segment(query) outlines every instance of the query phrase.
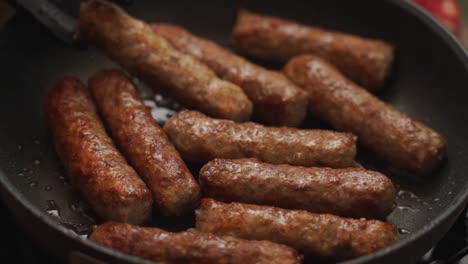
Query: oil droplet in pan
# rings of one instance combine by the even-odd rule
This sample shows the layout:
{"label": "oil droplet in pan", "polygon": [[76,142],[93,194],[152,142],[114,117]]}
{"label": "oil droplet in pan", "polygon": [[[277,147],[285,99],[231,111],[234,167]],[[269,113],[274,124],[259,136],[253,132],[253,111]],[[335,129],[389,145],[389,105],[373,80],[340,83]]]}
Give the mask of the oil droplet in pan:
{"label": "oil droplet in pan", "polygon": [[61,216],[59,207],[57,205],[54,200],[47,200],[47,208],[46,210],[48,214],[56,217],[60,217]]}
{"label": "oil droplet in pan", "polygon": [[152,100],[145,99],[143,102],[144,102],[144,105],[150,109],[156,108],[157,107],[155,102]]}
{"label": "oil droplet in pan", "polygon": [[419,210],[419,209],[414,208],[410,206],[400,205],[396,207],[398,208],[396,209],[403,211],[418,212]]}
{"label": "oil droplet in pan", "polygon": [[31,183],[30,181],[28,185],[31,187],[35,187],[39,184],[38,183],[37,181],[31,181]]}
{"label": "oil droplet in pan", "polygon": [[67,178],[64,177],[64,176],[60,176],[58,177],[61,183],[65,186],[70,186],[69,182],[68,182]]}
{"label": "oil droplet in pan", "polygon": [[398,233],[401,235],[407,235],[411,233],[408,229],[402,228],[398,228]]}
{"label": "oil droplet in pan", "polygon": [[70,209],[73,211],[79,211],[77,210],[81,209],[79,205],[74,203],[71,203],[70,205]]}
{"label": "oil droplet in pan", "polygon": [[419,197],[412,192],[404,190],[400,190],[399,192],[398,190],[397,196],[400,198],[404,198],[406,197],[412,199],[419,200]]}

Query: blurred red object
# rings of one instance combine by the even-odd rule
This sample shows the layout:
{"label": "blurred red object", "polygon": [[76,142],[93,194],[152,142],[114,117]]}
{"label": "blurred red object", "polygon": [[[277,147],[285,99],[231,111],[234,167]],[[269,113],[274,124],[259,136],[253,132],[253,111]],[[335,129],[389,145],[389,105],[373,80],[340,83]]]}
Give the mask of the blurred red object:
{"label": "blurred red object", "polygon": [[447,28],[458,36],[460,36],[461,32],[461,21],[460,8],[458,4],[457,0],[414,0],[426,9],[447,26]]}

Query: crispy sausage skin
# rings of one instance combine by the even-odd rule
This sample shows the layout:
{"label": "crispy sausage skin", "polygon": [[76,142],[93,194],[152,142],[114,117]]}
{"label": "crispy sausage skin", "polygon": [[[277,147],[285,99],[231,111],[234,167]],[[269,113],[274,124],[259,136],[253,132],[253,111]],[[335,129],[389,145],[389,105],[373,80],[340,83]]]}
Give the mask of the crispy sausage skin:
{"label": "crispy sausage skin", "polygon": [[417,121],[403,114],[392,106],[382,101],[348,79],[333,66],[319,57],[311,55],[303,55],[293,59],[285,66],[284,71],[286,75],[309,93],[309,108],[318,117],[328,122],[338,130],[351,132],[357,135],[360,141],[378,155],[400,167],[421,174],[430,172],[445,159],[447,151],[445,139],[437,132]]}
{"label": "crispy sausage skin", "polygon": [[112,135],[115,139],[127,158],[145,182],[153,194],[153,199],[165,215],[181,215],[195,208],[198,204],[200,197],[200,188],[177,151],[170,142],[163,130],[158,126],[148,110],[143,103],[136,88],[123,72],[116,70],[103,70],[92,77],[89,82],[90,89],[100,111],[110,130]]}
{"label": "crispy sausage skin", "polygon": [[49,91],[44,107],[46,119],[52,132],[55,143],[55,147],[73,185],[78,188],[100,217],[106,220],[111,220],[136,224],[141,224],[147,219],[151,212],[152,199],[151,194],[133,168],[128,165],[124,157],[120,154],[107,134],[100,120],[88,89],[77,78],[65,78],[60,81]]}
{"label": "crispy sausage skin", "polygon": [[79,36],[103,50],[109,57],[117,62],[130,72],[144,81],[157,90],[173,97],[188,108],[193,108],[215,117],[230,119],[238,121],[244,121],[249,120],[252,109],[252,104],[241,88],[234,84],[219,79],[214,72],[205,65],[193,57],[179,52],[162,37],[154,33],[149,25],[131,17],[118,7],[109,1],[101,0],[91,0],[81,4],[78,30]]}
{"label": "crispy sausage skin", "polygon": [[153,30],[158,34],[164,37],[176,48],[185,53],[192,55],[207,65],[219,76],[224,79],[238,85],[242,88],[254,105],[253,111],[255,118],[265,124],[277,126],[288,126],[297,127],[302,123],[307,111],[307,94],[284,76],[282,73],[268,70],[260,66],[254,64],[239,56],[234,54],[213,42],[193,35],[186,30],[178,26],[167,24],[152,24]]}
{"label": "crispy sausage skin", "polygon": [[295,165],[309,166],[348,167],[352,166],[353,161],[356,151],[356,137],[350,134],[324,130],[301,129],[281,127],[267,127],[253,123],[237,123],[227,120],[209,118],[201,113],[194,111],[181,111],[170,118],[163,127],[166,133],[184,158],[191,161],[204,162],[217,158],[256,158],[262,161],[275,164],[284,163]]}
{"label": "crispy sausage skin", "polygon": [[220,235],[227,235],[246,239],[263,240],[263,239],[287,245],[314,256],[336,260],[344,260],[369,254],[390,245],[398,239],[397,230],[395,226],[376,220],[342,218],[334,215],[309,213],[305,211],[281,209],[274,207],[234,203],[227,204],[204,198],[196,215],[196,229],[203,232],[208,232]]}
{"label": "crispy sausage skin", "polygon": [[132,255],[140,257],[160,263],[183,264],[189,263],[204,264],[216,264],[220,263],[231,264],[245,263],[266,264],[299,264],[302,260],[302,256],[293,249],[286,246],[267,241],[252,241],[226,236],[218,236],[211,234],[198,232],[193,230],[177,233],[172,233],[156,228],[140,227],[127,224],[109,222],[94,228],[92,235],[91,233],[90,239],[101,245]]}
{"label": "crispy sausage skin", "polygon": [[244,54],[263,59],[284,62],[297,55],[306,54],[314,54],[324,57],[349,77],[370,90],[374,90],[381,87],[390,71],[394,56],[393,47],[383,41],[360,38],[352,35],[329,31],[296,23],[275,17],[261,15],[242,10],[239,14],[237,22],[232,35],[232,42],[235,49]]}
{"label": "crispy sausage skin", "polygon": [[215,159],[203,166],[199,175],[200,184],[205,195],[214,199],[226,202],[237,202],[268,205],[291,209],[299,209],[317,213],[328,213],[349,217],[384,218],[395,208],[395,189],[391,181],[386,177],[378,172],[357,168],[335,169],[319,167],[302,167],[283,164],[277,165],[263,163],[253,159],[241,159],[237,160]]}

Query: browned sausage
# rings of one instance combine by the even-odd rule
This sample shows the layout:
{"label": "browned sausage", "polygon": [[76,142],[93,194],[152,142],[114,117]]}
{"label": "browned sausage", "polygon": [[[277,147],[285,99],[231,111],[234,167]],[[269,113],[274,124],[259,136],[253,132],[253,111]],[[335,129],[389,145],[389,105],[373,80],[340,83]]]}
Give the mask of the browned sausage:
{"label": "browned sausage", "polygon": [[91,0],[81,4],[79,23],[79,36],[103,50],[109,57],[119,63],[130,72],[143,80],[155,89],[173,97],[188,108],[194,108],[212,116],[240,121],[245,121],[249,119],[252,109],[252,104],[241,88],[234,84],[219,79],[211,69],[191,56],[183,54],[175,49],[162,37],[153,33],[151,27],[140,21],[131,17],[118,7],[109,1],[101,0]]}
{"label": "browned sausage", "polygon": [[73,185],[77,187],[98,214],[104,219],[139,224],[145,221],[151,212],[152,199],[151,194],[132,167],[128,165],[124,158],[118,151],[107,134],[98,116],[90,94],[87,88],[77,78],[65,78],[60,81],[49,91],[44,108],[46,117],[54,137],[55,147]]}
{"label": "browned sausage", "polygon": [[265,162],[277,164],[284,163],[295,165],[309,166],[348,167],[352,166],[353,161],[356,151],[356,137],[350,134],[324,130],[301,129],[281,127],[267,127],[253,123],[237,123],[227,120],[209,118],[201,113],[194,111],[183,111],[174,115],[166,122],[164,129],[183,157],[188,160],[202,162],[208,161],[217,158],[246,158],[253,157]]}
{"label": "browned sausage", "polygon": [[293,249],[286,246],[277,244],[267,241],[251,241],[225,236],[218,236],[211,234],[198,232],[193,230],[177,233],[171,233],[157,228],[139,227],[126,224],[109,222],[95,227],[90,237],[90,239],[104,246],[132,255],[140,257],[160,263],[184,264],[188,263],[201,264],[216,264],[220,263],[229,264],[249,263],[262,264],[296,264],[301,263],[303,257]]}
{"label": "browned sausage", "polygon": [[392,106],[380,100],[361,87],[355,84],[342,75],[335,67],[318,57],[310,55],[304,55],[293,59],[286,66],[284,70],[286,75],[309,93],[309,108],[316,116],[329,122],[338,130],[351,132],[357,135],[360,141],[378,155],[400,167],[419,173],[427,173],[434,169],[446,156],[446,141],[440,134],[419,122],[403,114]]}
{"label": "browned sausage", "polygon": [[219,235],[228,235],[246,239],[263,240],[268,240],[290,246],[298,250],[315,256],[337,260],[343,260],[365,255],[374,252],[392,244],[398,239],[397,230],[395,226],[376,220],[342,218],[334,215],[309,213],[305,211],[281,209],[274,207],[234,203],[227,204],[208,199],[202,199],[201,207],[196,213],[196,227],[199,231],[213,233]]}
{"label": "browned sausage", "polygon": [[392,46],[382,41],[362,38],[347,34],[329,31],[296,23],[275,17],[255,14],[244,10],[239,13],[238,20],[233,32],[232,41],[234,48],[243,54],[268,60],[285,62],[294,56],[308,53],[320,55],[328,60],[349,77],[372,91],[382,86],[390,70],[394,55]]}
{"label": "browned sausage", "polygon": [[242,159],[236,160],[216,159],[206,164],[200,171],[199,180],[204,194],[217,200],[228,202],[238,202],[276,206],[291,209],[299,209],[319,213],[328,213],[350,217],[384,218],[395,208],[395,189],[391,181],[383,175],[377,172],[358,168],[336,169],[317,167],[302,167],[283,164],[275,165],[260,162],[254,159]]}
{"label": "browned sausage", "polygon": [[178,153],[172,145],[163,130],[158,126],[148,110],[143,103],[135,87],[125,74],[117,70],[104,70],[93,76],[89,82],[89,86],[100,111],[114,137],[128,159],[145,182],[153,194],[153,198],[163,213],[167,215],[181,215],[195,208],[198,204],[200,197],[200,190],[198,185]]}
{"label": "browned sausage", "polygon": [[152,27],[154,31],[169,40],[172,45],[181,51],[194,56],[210,67],[217,74],[222,78],[238,85],[242,88],[254,105],[253,109],[255,117],[264,123],[277,126],[291,126],[296,127],[301,124],[305,116],[307,109],[307,95],[304,91],[297,87],[281,73],[275,71],[271,71],[250,62],[241,57],[234,54],[211,41],[193,35],[186,30],[178,26],[166,24],[153,24]]}

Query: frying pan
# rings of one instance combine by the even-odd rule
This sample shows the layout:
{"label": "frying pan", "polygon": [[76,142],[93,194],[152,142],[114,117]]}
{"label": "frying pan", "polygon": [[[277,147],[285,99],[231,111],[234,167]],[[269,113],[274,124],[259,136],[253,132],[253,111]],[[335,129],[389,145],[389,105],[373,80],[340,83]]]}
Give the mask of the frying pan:
{"label": "frying pan", "polygon": [[[400,228],[401,240],[392,246],[369,255],[345,263],[413,263],[428,250],[446,233],[466,204],[468,195],[468,139],[468,125],[466,121],[468,114],[468,57],[466,52],[453,36],[426,13],[410,2],[401,0],[307,1],[218,1],[142,1],[125,6],[129,13],[144,20],[177,23],[200,35],[228,46],[229,36],[238,8],[243,7],[262,13],[280,16],[305,23],[370,37],[384,39],[396,45],[397,55],[392,74],[385,88],[377,95],[404,112],[420,120],[439,131],[447,138],[449,146],[448,161],[432,175],[419,177],[397,170],[375,159],[361,146],[357,160],[367,168],[379,170],[391,177],[399,190],[397,199],[399,206],[387,219]],[[77,76],[85,80],[99,69],[118,66],[92,48],[81,48],[61,40],[72,36],[68,30],[78,12],[78,1],[64,1],[68,7],[68,16],[64,18],[57,10],[52,17],[65,22],[64,27],[49,17],[42,20],[63,29],[58,38],[26,12],[21,10],[0,31],[1,74],[0,119],[0,177],[1,197],[23,227],[52,254],[63,260],[104,261],[114,263],[145,263],[141,259],[125,255],[99,246],[85,239],[90,226],[98,221],[82,198],[68,183],[55,151],[41,111],[45,93],[54,81],[67,75]],[[181,230],[193,224],[193,216],[175,219],[161,218],[156,211],[151,224],[171,230]],[[174,104],[152,93],[150,89],[138,82],[147,103],[154,106],[154,100],[170,109]],[[161,107],[151,109],[157,120],[162,123],[172,110]],[[282,65],[263,64],[268,67],[278,68]],[[191,166],[196,174],[198,166]]]}

